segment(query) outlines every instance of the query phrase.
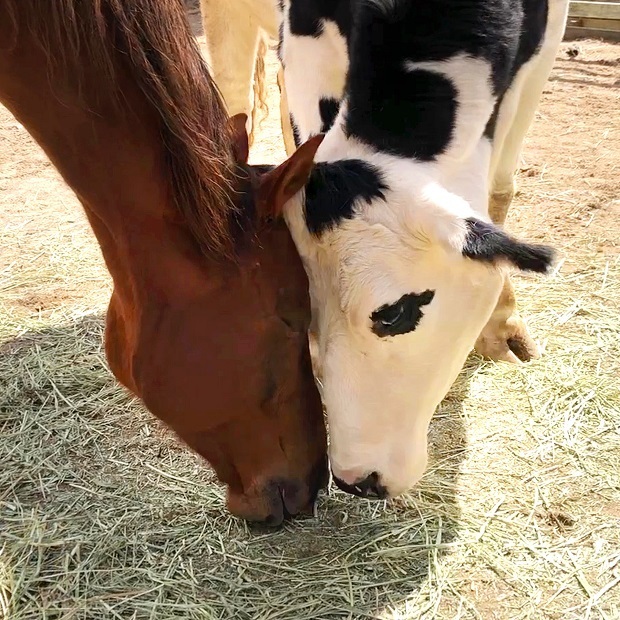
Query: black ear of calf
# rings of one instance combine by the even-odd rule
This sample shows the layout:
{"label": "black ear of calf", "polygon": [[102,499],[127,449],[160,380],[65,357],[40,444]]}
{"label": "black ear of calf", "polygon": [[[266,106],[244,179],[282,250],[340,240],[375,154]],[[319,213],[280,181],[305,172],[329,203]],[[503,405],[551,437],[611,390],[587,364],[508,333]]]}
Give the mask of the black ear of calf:
{"label": "black ear of calf", "polygon": [[553,262],[555,252],[550,246],[523,243],[511,237],[498,227],[494,225],[475,218],[466,218],[467,232],[462,252],[465,257],[492,263],[503,259],[508,261],[521,270],[542,273],[547,272]]}

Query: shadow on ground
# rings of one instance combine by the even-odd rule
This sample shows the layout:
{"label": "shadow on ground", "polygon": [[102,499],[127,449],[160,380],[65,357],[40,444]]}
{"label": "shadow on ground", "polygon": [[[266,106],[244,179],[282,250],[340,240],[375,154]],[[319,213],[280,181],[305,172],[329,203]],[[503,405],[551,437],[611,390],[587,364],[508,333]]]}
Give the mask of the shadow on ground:
{"label": "shadow on ground", "polygon": [[223,492],[207,468],[179,444],[113,380],[106,367],[101,348],[103,318],[91,317],[62,326],[24,335],[0,346],[0,460],[3,464],[0,480],[0,521],[6,533],[3,556],[10,574],[18,576],[10,591],[16,619],[34,613],[87,612],[88,617],[111,617],[106,610],[112,605],[118,617],[253,618],[371,618],[410,599],[421,610],[433,604],[423,587],[440,555],[449,549],[457,534],[459,513],[455,499],[455,486],[466,438],[460,409],[476,362],[471,362],[442,405],[431,428],[431,471],[419,489],[407,498],[390,502],[367,502],[332,490],[320,499],[318,519],[292,522],[274,533],[250,527],[229,516],[223,508]]}

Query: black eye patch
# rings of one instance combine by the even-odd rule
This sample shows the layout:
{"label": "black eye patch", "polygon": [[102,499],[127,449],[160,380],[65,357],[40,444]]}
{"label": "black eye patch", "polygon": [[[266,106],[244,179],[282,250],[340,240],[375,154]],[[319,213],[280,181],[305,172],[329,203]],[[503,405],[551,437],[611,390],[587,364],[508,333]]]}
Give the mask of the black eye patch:
{"label": "black eye patch", "polygon": [[422,306],[430,304],[434,297],[435,291],[427,290],[421,293],[411,293],[403,295],[398,301],[392,304],[387,304],[382,306],[373,312],[370,317],[372,324],[372,330],[378,337],[385,337],[394,336],[411,332],[415,330],[423,315]]}

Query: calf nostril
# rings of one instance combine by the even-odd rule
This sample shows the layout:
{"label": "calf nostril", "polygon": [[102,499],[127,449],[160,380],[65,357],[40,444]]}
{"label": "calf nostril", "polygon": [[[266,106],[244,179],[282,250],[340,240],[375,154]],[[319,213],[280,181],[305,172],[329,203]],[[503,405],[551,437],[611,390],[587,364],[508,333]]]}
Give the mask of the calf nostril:
{"label": "calf nostril", "polygon": [[334,475],[334,481],[337,487],[346,492],[361,497],[371,499],[383,499],[387,498],[388,494],[387,488],[381,484],[378,472],[373,472],[365,478],[358,480],[352,485],[347,483]]}
{"label": "calf nostril", "polygon": [[380,483],[380,477],[377,472],[373,472],[363,480],[356,483],[356,486],[360,488],[363,492],[365,497],[380,499],[385,499],[387,496],[387,488]]}

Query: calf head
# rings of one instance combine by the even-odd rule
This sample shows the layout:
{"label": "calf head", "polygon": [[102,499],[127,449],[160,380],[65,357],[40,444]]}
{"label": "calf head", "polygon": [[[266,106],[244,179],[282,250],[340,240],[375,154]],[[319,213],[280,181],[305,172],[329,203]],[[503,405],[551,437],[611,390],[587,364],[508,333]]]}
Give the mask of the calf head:
{"label": "calf head", "polygon": [[309,276],[313,318],[312,329],[317,342],[317,369],[321,380],[330,433],[330,461],[335,480],[343,489],[359,495],[381,497],[399,495],[418,481],[427,466],[427,430],[434,411],[456,377],[498,300],[506,267],[545,273],[553,257],[550,248],[519,242],[473,212],[470,205],[412,167],[404,170],[390,158],[381,156],[317,163],[305,190],[290,201],[284,212]]}

